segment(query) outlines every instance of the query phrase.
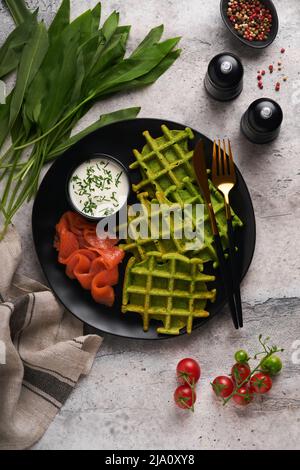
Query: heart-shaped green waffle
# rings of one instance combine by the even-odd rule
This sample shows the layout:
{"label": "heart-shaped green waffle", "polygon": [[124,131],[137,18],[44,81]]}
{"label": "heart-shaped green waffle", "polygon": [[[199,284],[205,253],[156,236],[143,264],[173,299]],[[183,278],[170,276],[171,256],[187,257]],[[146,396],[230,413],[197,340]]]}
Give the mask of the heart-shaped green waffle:
{"label": "heart-shaped green waffle", "polygon": [[143,319],[143,330],[148,331],[150,320],[154,319],[162,322],[164,326],[156,328],[158,333],[176,335],[186,326],[187,333],[191,333],[194,318],[206,318],[209,314],[205,309],[207,300],[215,301],[216,290],[207,290],[206,282],[214,281],[214,277],[201,273],[202,265],[199,259],[186,257],[176,253],[161,254],[157,252],[149,255],[146,259],[139,262],[133,257],[128,261],[124,280],[122,313],[132,312],[140,314]]}

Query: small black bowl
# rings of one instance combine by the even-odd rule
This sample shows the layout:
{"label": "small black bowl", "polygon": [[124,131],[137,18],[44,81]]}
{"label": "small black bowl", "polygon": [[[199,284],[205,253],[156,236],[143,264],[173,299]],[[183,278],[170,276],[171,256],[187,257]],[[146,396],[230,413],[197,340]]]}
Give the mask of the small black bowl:
{"label": "small black bowl", "polygon": [[110,160],[118,165],[122,168],[127,179],[129,185],[129,189],[126,202],[112,215],[118,214],[122,210],[129,198],[131,193],[131,180],[128,169],[120,160],[110,155],[103,153],[92,153],[88,157],[81,160],[74,164],[69,172],[68,176],[66,180],[66,187],[65,185],[66,196],[68,203],[71,207],[74,210],[83,217],[91,221],[98,222],[109,217],[109,216],[98,217],[90,216],[84,213],[78,209],[71,199],[69,192],[69,183],[72,176],[75,170],[83,163],[92,159],[101,158],[105,159]]}
{"label": "small black bowl", "polygon": [[238,39],[243,43],[248,46],[257,49],[262,49],[268,47],[275,39],[277,35],[278,31],[279,23],[278,18],[277,11],[274,4],[271,0],[262,0],[262,2],[271,12],[273,20],[271,30],[268,37],[265,41],[249,41],[240,36],[235,30],[227,15],[228,4],[230,0],[221,0],[220,5],[221,15],[224,23],[230,32]]}

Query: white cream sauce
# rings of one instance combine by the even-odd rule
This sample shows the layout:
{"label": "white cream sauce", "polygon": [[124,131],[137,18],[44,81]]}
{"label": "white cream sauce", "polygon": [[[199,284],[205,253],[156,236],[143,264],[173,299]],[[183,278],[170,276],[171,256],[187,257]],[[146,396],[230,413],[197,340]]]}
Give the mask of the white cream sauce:
{"label": "white cream sauce", "polygon": [[103,157],[98,157],[84,162],[76,168],[70,179],[68,188],[71,201],[76,208],[84,215],[91,217],[98,218],[106,217],[118,212],[127,200],[130,188],[128,178],[122,166],[113,160]]}

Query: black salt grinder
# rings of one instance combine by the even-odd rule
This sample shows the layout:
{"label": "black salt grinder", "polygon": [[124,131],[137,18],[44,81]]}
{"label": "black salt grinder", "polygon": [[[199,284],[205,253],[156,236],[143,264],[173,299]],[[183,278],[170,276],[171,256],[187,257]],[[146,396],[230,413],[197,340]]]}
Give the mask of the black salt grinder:
{"label": "black salt grinder", "polygon": [[243,115],[241,121],[241,128],[246,137],[251,141],[255,143],[260,144],[271,142],[278,136],[283,118],[283,113],[279,104],[273,100],[268,98],[260,98],[251,103],[251,104],[247,110]]}
{"label": "black salt grinder", "polygon": [[243,88],[243,77],[244,71],[243,66],[239,58],[232,53],[224,52],[213,57],[209,63],[206,75],[204,81],[205,88],[209,95],[218,100],[223,101],[228,101],[237,97],[241,92]]}

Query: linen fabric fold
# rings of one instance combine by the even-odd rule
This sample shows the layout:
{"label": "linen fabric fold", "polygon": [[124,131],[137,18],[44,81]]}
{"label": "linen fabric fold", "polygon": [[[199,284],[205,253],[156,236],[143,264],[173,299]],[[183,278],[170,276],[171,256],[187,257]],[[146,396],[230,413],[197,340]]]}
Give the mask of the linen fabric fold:
{"label": "linen fabric fold", "polygon": [[16,273],[22,252],[20,239],[14,227],[10,227],[4,239],[0,243],[0,423],[0,449],[27,449],[39,440],[69,396],[81,376],[89,373],[102,340],[101,336],[93,335],[83,336],[83,324],[62,307],[48,288],[37,282]]}

